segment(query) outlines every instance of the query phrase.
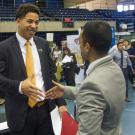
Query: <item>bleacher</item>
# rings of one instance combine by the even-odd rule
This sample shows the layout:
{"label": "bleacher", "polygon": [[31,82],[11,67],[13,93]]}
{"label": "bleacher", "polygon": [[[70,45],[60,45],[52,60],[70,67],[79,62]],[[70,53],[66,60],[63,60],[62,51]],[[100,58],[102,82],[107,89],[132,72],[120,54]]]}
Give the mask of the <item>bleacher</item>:
{"label": "bleacher", "polygon": [[98,9],[94,11],[98,13],[101,15],[102,15],[109,20],[117,20],[115,21],[124,20],[130,20],[135,19],[135,17],[134,13],[135,11],[119,12],[116,11],[118,10],[108,10],[102,9],[104,10]]}
{"label": "bleacher", "polygon": [[105,20],[113,20],[117,21],[122,20],[131,20],[135,19],[135,11],[121,12],[117,12],[117,10],[101,10],[103,9],[91,11],[87,9],[75,9],[77,8],[73,9],[71,8],[63,9],[65,8],[61,9],[48,9],[44,8],[44,9],[42,8],[41,10],[44,15],[46,15],[46,14],[53,18],[57,20],[61,20],[66,17],[71,17],[75,20],[73,21],[77,21],[94,20],[98,19]]}
{"label": "bleacher", "polygon": [[1,6],[0,9],[0,21],[14,21],[15,19],[15,14],[16,8],[12,6],[7,6],[9,7],[5,6]]}
{"label": "bleacher", "polygon": [[[107,10],[99,9],[92,11],[91,11],[87,9],[67,8],[63,9],[65,8],[58,9],[60,8],[51,9],[47,8],[41,8],[41,20],[59,20],[57,21],[61,20],[66,17],[72,17],[74,20],[75,21],[95,20],[97,19],[104,20],[113,20],[117,21],[122,20],[126,20],[131,21],[135,19],[135,11],[121,12],[117,12],[117,10]],[[15,15],[16,7],[9,6],[11,7],[0,7],[0,21],[15,21]]]}

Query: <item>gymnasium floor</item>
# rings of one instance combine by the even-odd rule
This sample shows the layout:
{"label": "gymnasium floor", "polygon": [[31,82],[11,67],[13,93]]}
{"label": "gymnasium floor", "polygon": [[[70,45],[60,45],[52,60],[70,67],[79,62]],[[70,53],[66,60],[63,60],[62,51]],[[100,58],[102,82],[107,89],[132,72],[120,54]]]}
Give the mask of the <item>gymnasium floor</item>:
{"label": "gymnasium floor", "polygon": [[123,134],[121,135],[135,135],[135,88],[132,88],[131,84],[129,87],[129,97],[131,101],[132,102],[125,103],[125,106],[122,117],[122,130]]}

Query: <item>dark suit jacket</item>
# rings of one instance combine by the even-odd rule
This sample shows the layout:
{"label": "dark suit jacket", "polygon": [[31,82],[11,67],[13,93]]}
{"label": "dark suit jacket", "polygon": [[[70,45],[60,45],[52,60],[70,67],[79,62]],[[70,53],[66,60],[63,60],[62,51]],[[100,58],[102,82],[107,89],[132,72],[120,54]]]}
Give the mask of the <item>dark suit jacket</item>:
{"label": "dark suit jacket", "polygon": [[[28,107],[27,102],[28,98],[24,95],[19,93],[19,89],[20,81],[25,80],[27,77],[24,61],[22,55],[18,41],[15,35],[0,43],[0,91],[4,92],[6,101],[5,104],[6,113],[8,125],[12,130],[18,131],[22,129],[24,125],[26,119]],[[39,55],[41,65],[41,69],[45,86],[46,91],[47,90],[52,87],[52,80],[54,76],[53,71],[53,62],[51,58],[50,53],[47,42],[42,38],[36,37],[34,37],[35,44],[36,44]],[[56,103],[59,106],[64,105],[66,104],[64,100],[62,99],[56,99],[58,100],[54,100],[48,101],[49,105],[49,110],[51,111],[55,106]]]}

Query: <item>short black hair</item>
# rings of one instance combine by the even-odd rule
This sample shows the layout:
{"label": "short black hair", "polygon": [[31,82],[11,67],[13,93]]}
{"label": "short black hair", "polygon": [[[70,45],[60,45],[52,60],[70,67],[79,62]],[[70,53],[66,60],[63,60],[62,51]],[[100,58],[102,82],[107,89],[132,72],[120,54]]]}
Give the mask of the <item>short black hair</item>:
{"label": "short black hair", "polygon": [[117,47],[118,46],[122,43],[122,44],[124,43],[120,41],[117,43]]}
{"label": "short black hair", "polygon": [[131,44],[131,46],[135,48],[135,41],[132,41]]}
{"label": "short black hair", "polygon": [[82,37],[85,43],[87,42],[94,48],[96,52],[100,54],[104,54],[108,53],[109,50],[111,46],[112,38],[112,31],[110,26],[107,22],[101,21],[97,21],[98,20],[94,21],[91,21],[86,23],[83,28]]}
{"label": "short black hair", "polygon": [[26,4],[21,4],[16,11],[16,19],[21,18],[23,18],[26,14],[30,12],[37,13],[39,16],[40,14],[40,10],[37,6],[30,3],[24,3]]}
{"label": "short black hair", "polygon": [[127,41],[129,45],[130,43],[131,42],[127,39],[123,39],[125,40],[122,42]]}
{"label": "short black hair", "polygon": [[125,41],[123,40],[125,39],[119,39],[118,43],[117,41],[117,46]]}

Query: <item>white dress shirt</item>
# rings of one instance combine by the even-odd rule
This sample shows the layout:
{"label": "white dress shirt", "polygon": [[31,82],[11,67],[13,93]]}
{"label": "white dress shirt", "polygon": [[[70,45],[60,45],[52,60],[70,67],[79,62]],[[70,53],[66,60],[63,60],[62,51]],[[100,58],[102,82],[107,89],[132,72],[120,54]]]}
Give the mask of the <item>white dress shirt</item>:
{"label": "white dress shirt", "polygon": [[[41,70],[41,66],[39,56],[37,49],[37,48],[33,39],[32,37],[29,41],[31,43],[32,47],[32,51],[34,62],[35,79],[36,81],[36,87],[40,88],[39,89],[44,91],[45,90],[43,78]],[[16,32],[16,36],[18,40],[22,54],[25,65],[26,63],[26,51],[25,44],[27,40],[22,37],[17,33]],[[21,85],[20,83],[19,92],[22,93],[21,89]]]}

